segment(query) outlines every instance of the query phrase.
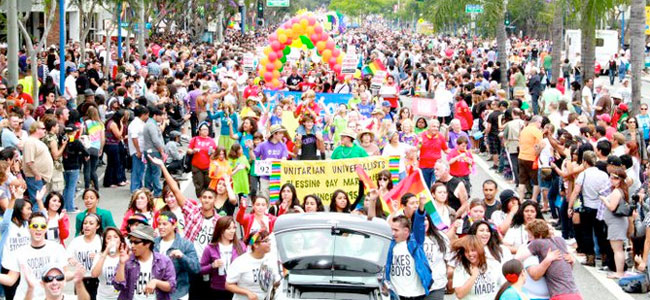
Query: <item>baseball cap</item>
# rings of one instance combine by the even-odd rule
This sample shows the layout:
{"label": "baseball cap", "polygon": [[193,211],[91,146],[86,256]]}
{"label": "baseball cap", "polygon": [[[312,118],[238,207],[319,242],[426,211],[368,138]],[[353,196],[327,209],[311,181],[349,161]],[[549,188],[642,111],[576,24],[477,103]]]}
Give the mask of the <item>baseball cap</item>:
{"label": "baseball cap", "polygon": [[611,118],[609,114],[601,114],[597,116],[597,119],[603,121],[607,123],[610,123],[611,122]]}
{"label": "baseball cap", "polygon": [[620,103],[617,108],[622,111],[628,111],[628,105],[624,103]]}
{"label": "baseball cap", "polygon": [[520,199],[519,195],[513,190],[511,189],[507,189],[505,190],[504,190],[500,193],[499,198],[501,203],[504,204],[509,200],[513,198],[515,198]]}

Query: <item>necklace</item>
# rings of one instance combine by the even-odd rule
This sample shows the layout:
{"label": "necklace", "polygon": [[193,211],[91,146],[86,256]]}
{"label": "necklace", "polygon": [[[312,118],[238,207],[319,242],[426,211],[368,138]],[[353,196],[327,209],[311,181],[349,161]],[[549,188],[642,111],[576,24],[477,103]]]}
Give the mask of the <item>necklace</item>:
{"label": "necklace", "polygon": [[351,153],[353,148],[354,147],[341,146],[343,149],[340,151],[343,155],[342,156],[347,158]]}

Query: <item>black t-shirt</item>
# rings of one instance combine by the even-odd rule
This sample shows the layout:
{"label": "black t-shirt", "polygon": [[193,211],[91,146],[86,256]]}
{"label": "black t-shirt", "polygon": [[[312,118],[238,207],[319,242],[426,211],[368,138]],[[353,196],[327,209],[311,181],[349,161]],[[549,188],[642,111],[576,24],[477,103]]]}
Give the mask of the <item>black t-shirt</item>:
{"label": "black t-shirt", "polygon": [[493,213],[501,208],[501,204],[499,200],[495,200],[494,204],[491,205],[491,206],[486,203],[485,202],[486,206],[485,218],[487,219],[491,219],[491,216]]}
{"label": "black t-shirt", "polygon": [[302,144],[300,149],[301,151],[298,157],[298,160],[315,160],[319,159],[317,152],[317,139],[315,135],[310,133],[302,136]]}
{"label": "black t-shirt", "polygon": [[463,181],[455,177],[452,177],[449,181],[445,182],[438,180],[436,181],[443,183],[447,187],[448,193],[448,203],[449,207],[450,207],[457,211],[461,207],[461,203],[459,198],[454,193],[459,184]]}
{"label": "black t-shirt", "polygon": [[227,198],[224,203],[221,207],[216,207],[216,202],[215,204],[215,208],[217,212],[217,213],[220,217],[227,216],[233,216],[234,214],[235,209],[235,205],[230,202]]}
{"label": "black t-shirt", "polygon": [[89,81],[87,75],[84,73],[80,73],[76,81],[76,85],[77,91],[79,95],[83,95],[86,89],[89,89]]}
{"label": "black t-shirt", "polygon": [[490,125],[491,123],[491,130],[489,133],[492,135],[498,135],[499,133],[499,117],[502,113],[503,112],[496,110],[498,111],[494,111],[489,115],[487,120]]}
{"label": "black t-shirt", "polygon": [[94,91],[99,87],[97,86],[95,86],[89,81],[94,78],[95,82],[98,82],[100,78],[99,73],[94,69],[89,69],[87,72],[88,79],[90,88]]}
{"label": "black t-shirt", "polygon": [[289,88],[290,91],[300,91],[300,89],[298,86],[299,84],[303,82],[303,78],[299,75],[298,74],[294,75],[292,73],[287,79],[287,85],[290,86],[296,86],[296,88]]}

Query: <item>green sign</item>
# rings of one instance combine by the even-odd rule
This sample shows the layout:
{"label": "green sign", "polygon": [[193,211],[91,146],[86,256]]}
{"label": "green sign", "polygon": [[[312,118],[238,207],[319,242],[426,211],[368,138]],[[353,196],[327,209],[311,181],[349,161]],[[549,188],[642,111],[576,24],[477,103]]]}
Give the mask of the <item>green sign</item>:
{"label": "green sign", "polygon": [[267,0],[266,2],[266,6],[269,7],[289,7],[290,5],[290,0]]}
{"label": "green sign", "polygon": [[479,4],[467,4],[465,7],[465,13],[483,13],[483,5]]}

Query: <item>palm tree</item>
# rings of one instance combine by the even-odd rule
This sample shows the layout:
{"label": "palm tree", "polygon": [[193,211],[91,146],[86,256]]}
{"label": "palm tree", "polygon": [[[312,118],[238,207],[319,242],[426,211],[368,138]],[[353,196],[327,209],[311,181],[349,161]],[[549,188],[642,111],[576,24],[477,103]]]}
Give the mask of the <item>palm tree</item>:
{"label": "palm tree", "polygon": [[631,66],[632,110],[634,114],[637,114],[639,109],[641,98],[641,82],[642,70],[644,66],[644,55],[645,39],[644,26],[646,21],[645,8],[646,0],[631,0],[630,15],[630,62]]}
{"label": "palm tree", "polygon": [[554,15],[552,27],[552,52],[551,50],[552,64],[551,73],[553,82],[557,82],[557,78],[559,78],[560,72],[560,68],[563,44],[563,18],[565,10],[565,0],[556,0],[554,4]]}
{"label": "palm tree", "polygon": [[584,80],[594,77],[595,47],[594,43],[595,39],[595,31],[597,22],[611,9],[624,0],[571,0],[574,7],[580,7],[580,10],[576,10],[580,15],[581,39],[581,54],[583,70],[583,76]]}

